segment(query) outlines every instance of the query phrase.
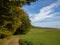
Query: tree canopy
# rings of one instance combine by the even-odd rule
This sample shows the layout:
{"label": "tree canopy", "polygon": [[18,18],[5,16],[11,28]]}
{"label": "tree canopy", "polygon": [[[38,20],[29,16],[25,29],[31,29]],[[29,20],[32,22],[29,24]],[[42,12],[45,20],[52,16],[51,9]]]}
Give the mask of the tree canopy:
{"label": "tree canopy", "polygon": [[[31,2],[35,2],[37,0],[0,0],[0,37],[3,35],[10,35],[14,34],[18,29],[19,34],[24,32],[24,33],[29,31],[27,30],[29,30],[31,25],[30,22],[28,15],[22,8],[23,5],[30,5]],[[21,30],[22,30],[22,31],[21,32]]]}

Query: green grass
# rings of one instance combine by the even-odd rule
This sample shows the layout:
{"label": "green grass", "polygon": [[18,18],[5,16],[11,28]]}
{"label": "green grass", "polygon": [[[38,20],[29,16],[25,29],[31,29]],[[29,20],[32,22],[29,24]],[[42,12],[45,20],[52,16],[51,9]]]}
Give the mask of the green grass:
{"label": "green grass", "polygon": [[[38,28],[34,27],[36,28],[31,28],[30,32],[29,32],[25,35],[19,35],[11,36],[7,39],[19,37],[20,39],[21,42],[22,40],[22,45],[60,45],[60,29],[47,28]],[[4,45],[4,42],[7,40],[4,40],[0,39],[0,45]]]}
{"label": "green grass", "polygon": [[28,33],[25,35],[17,35],[19,38],[27,41],[31,41],[33,44],[34,45],[60,45],[60,30],[56,29],[50,29],[46,28],[48,29],[44,28],[46,29],[42,28],[32,28],[29,33]]}

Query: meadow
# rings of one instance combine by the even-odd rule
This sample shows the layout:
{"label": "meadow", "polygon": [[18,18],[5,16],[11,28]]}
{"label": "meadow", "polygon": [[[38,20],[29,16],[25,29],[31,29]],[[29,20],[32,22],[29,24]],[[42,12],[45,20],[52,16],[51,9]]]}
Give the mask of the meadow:
{"label": "meadow", "polygon": [[20,39],[32,42],[32,44],[30,45],[60,45],[60,29],[47,28],[31,28],[30,32],[29,32],[25,35],[17,35]]}
{"label": "meadow", "polygon": [[[34,28],[31,28],[31,30],[27,34],[23,34],[23,35],[14,35],[14,36],[11,36],[8,38],[8,40],[5,39],[5,40],[2,40],[0,39],[0,45],[6,45],[4,43],[8,41],[9,42],[10,41],[10,38],[13,38],[11,39],[12,42],[9,43],[8,45],[13,45],[12,43],[17,41],[15,41],[16,40],[18,41],[18,39],[17,38],[19,38],[20,42],[17,43],[20,43],[20,45],[60,45],[60,29],[54,29],[54,28],[36,28],[35,26]],[[16,45],[15,43],[14,45]],[[16,37],[18,37],[16,38]]]}

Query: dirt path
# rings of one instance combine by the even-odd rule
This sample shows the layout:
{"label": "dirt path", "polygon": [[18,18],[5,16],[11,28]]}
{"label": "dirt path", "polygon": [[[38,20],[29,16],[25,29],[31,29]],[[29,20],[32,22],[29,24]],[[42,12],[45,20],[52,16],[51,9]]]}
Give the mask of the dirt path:
{"label": "dirt path", "polygon": [[13,38],[7,41],[9,42],[5,44],[7,45],[19,45],[19,38]]}
{"label": "dirt path", "polygon": [[18,38],[12,38],[10,39],[3,39],[2,44],[0,44],[1,45],[20,45],[19,42],[20,39]]}

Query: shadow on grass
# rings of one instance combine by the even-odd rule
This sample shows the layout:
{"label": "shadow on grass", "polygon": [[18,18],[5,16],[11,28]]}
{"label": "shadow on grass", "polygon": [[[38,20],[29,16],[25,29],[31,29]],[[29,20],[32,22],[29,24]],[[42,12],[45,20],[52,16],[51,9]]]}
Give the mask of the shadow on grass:
{"label": "shadow on grass", "polygon": [[19,45],[32,45],[34,44],[30,41],[23,40],[19,40]]}

